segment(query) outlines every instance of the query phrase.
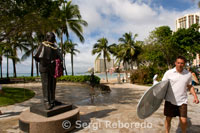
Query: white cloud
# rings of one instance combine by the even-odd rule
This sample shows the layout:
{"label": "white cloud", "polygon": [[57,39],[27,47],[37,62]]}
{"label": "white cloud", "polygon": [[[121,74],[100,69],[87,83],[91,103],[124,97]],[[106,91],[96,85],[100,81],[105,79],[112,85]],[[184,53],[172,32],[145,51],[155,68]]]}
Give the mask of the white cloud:
{"label": "white cloud", "polygon": [[[178,17],[183,15],[184,13],[191,12],[191,10],[188,10],[184,12],[172,11],[168,11],[166,10],[161,6],[153,9],[148,5],[140,1],[136,1],[135,3],[129,0],[100,0],[102,1],[94,0],[75,0],[74,2],[78,4],[80,8],[83,18],[87,21],[89,25],[86,31],[87,34],[91,35],[91,33],[99,32],[105,36],[109,36],[113,34],[118,34],[120,35],[126,32],[132,31],[134,33],[138,33],[140,39],[143,39],[148,36],[149,30],[153,30],[155,27],[163,25],[169,25],[173,30],[175,27],[175,19]],[[114,17],[115,19],[112,18]]]}
{"label": "white cloud", "polygon": [[[175,20],[179,17],[183,16],[184,14],[193,13],[198,11],[198,9],[193,7],[190,9],[183,11],[167,10],[161,6],[152,8],[151,5],[152,0],[133,0],[117,0],[73,0],[72,2],[79,5],[80,11],[84,20],[88,21],[88,27],[84,28],[85,43],[82,46],[81,42],[77,48],[82,52],[74,57],[74,66],[75,72],[85,72],[89,68],[94,66],[94,61],[96,57],[91,55],[91,51],[93,46],[99,38],[104,37],[108,38],[109,44],[117,42],[118,38],[122,36],[126,32],[130,31],[134,34],[139,34],[137,40],[143,40],[148,37],[150,31],[154,30],[156,26],[157,27],[164,25],[169,25],[173,31],[175,28]],[[30,58],[28,60],[17,66],[25,66],[23,67],[18,67],[20,72],[26,67],[28,70],[30,67]],[[71,60],[69,54],[66,57],[66,62],[68,71],[71,71]],[[79,40],[72,34],[73,41],[77,43]],[[5,65],[5,59],[4,62]]]}

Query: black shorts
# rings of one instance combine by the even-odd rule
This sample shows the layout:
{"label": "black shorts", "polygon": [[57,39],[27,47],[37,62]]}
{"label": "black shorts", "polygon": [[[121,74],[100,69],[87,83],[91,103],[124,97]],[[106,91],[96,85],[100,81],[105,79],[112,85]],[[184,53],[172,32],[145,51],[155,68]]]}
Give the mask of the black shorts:
{"label": "black shorts", "polygon": [[164,110],[164,115],[166,116],[173,117],[180,116],[178,117],[183,117],[187,118],[187,104],[183,104],[180,106],[174,105],[167,101],[165,101]]}

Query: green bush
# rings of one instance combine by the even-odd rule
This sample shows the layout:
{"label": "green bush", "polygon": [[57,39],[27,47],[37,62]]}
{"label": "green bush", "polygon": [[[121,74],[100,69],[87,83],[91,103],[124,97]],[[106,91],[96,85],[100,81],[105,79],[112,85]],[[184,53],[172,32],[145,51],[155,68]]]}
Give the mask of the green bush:
{"label": "green bush", "polygon": [[39,78],[37,77],[27,77],[21,76],[23,77],[16,77],[18,78],[10,77],[10,80],[15,79],[22,79],[26,82],[34,82],[36,78]]}
{"label": "green bush", "polygon": [[21,78],[25,80],[25,82],[34,82],[36,78],[39,78],[37,77],[16,77],[20,79]]}
{"label": "green bush", "polygon": [[[62,76],[56,80],[58,81],[62,81],[75,82],[85,82],[90,81],[90,77],[92,77],[90,75],[86,75],[72,76],[68,75],[70,76]],[[95,84],[99,84],[100,82],[100,78],[97,76],[95,76]]]}
{"label": "green bush", "polygon": [[[90,77],[92,76],[88,75],[84,75],[74,76],[68,75],[70,76],[61,76],[61,77],[57,79],[57,81],[61,81],[74,82],[83,82],[81,83],[85,82],[90,81]],[[2,79],[1,78],[0,83],[10,83],[10,81],[12,78],[15,79],[23,79],[23,81],[18,81],[18,83],[29,82],[35,82],[37,77],[21,77],[13,78],[14,77],[7,79]],[[99,84],[100,82],[100,78],[96,76],[95,77],[95,84]]]}
{"label": "green bush", "polygon": [[162,79],[163,75],[167,69],[168,68],[160,68],[153,66],[143,66],[136,70],[134,70],[131,72],[131,76],[130,77],[131,83],[146,84],[152,84],[153,82],[153,78],[155,74],[158,74],[158,76],[157,80],[160,81]]}

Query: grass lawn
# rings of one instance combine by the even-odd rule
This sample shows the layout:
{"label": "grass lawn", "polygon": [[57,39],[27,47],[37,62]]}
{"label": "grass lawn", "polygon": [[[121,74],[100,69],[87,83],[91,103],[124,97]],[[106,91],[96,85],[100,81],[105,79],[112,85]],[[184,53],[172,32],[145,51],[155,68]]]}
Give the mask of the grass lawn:
{"label": "grass lawn", "polygon": [[32,91],[27,89],[21,88],[11,88],[3,87],[2,90],[3,93],[0,93],[0,107],[2,106],[11,105],[13,104],[22,102],[31,98],[36,94]]}

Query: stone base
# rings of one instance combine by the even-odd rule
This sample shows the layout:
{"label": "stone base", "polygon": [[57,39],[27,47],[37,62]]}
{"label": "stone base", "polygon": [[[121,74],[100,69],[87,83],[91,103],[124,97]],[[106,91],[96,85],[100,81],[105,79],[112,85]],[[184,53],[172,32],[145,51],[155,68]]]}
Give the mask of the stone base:
{"label": "stone base", "polygon": [[35,133],[63,133],[68,132],[74,129],[76,121],[79,120],[79,110],[76,106],[72,105],[72,110],[66,112],[50,117],[46,117],[30,112],[30,110],[27,110],[21,113],[20,115],[19,122],[19,126],[20,130],[24,132]]}
{"label": "stone base", "polygon": [[43,104],[38,104],[30,107],[30,112],[38,114],[46,117],[50,117],[56,115],[66,112],[70,110],[72,110],[72,104],[63,104],[55,106],[54,108],[50,110],[46,110]]}

